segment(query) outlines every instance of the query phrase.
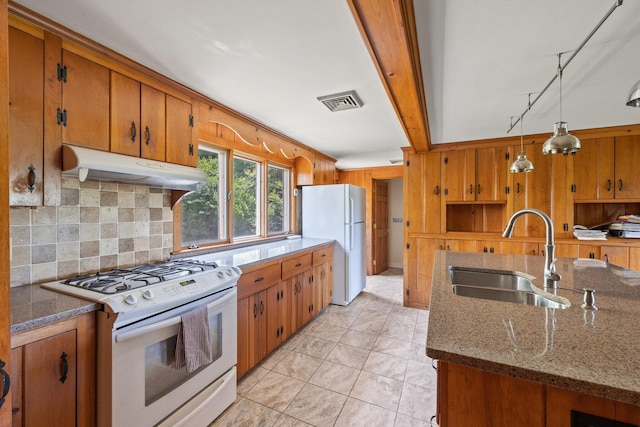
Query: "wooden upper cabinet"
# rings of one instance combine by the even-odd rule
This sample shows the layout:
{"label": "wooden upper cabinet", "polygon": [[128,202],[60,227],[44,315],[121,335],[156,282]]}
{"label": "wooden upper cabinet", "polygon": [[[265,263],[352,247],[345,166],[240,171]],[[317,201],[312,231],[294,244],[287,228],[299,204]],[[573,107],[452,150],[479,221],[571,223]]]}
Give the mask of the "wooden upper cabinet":
{"label": "wooden upper cabinet", "polygon": [[110,151],[117,153],[138,157],[140,157],[140,83],[135,80],[118,73],[111,71],[111,82],[110,91],[111,95],[110,110],[110,136],[111,142],[110,147]]}
{"label": "wooden upper cabinet", "polygon": [[9,26],[9,156],[9,203],[13,206],[39,206],[43,204],[44,190],[43,170],[44,166],[44,127],[43,123],[44,111],[44,40]]}
{"label": "wooden upper cabinet", "polygon": [[140,91],[141,105],[140,131],[141,133],[140,147],[141,157],[159,161],[166,161],[166,155],[166,97],[165,93],[141,83]]}
{"label": "wooden upper cabinet", "polygon": [[446,200],[450,202],[459,201],[506,201],[507,197],[506,189],[508,178],[508,170],[509,166],[507,153],[510,151],[509,147],[492,147],[490,148],[467,149],[447,153],[444,158],[445,190]]}
{"label": "wooden upper cabinet", "polygon": [[169,95],[166,95],[166,160],[169,162],[189,166],[197,166],[198,162],[197,137],[197,132],[194,132],[193,123],[192,108],[192,104]]}
{"label": "wooden upper cabinet", "polygon": [[117,153],[161,161],[165,160],[165,93],[116,72],[111,71],[111,116],[110,120],[111,138],[111,151]]}
{"label": "wooden upper cabinet", "polygon": [[581,166],[574,168],[573,175],[574,194],[573,199],[577,201],[640,199],[640,169],[637,164],[637,160],[640,156],[640,136],[621,136],[588,140],[582,141],[582,149],[576,153],[576,158]]}
{"label": "wooden upper cabinet", "polygon": [[62,79],[62,100],[60,112],[63,116],[62,131],[62,142],[92,148],[109,151],[109,94],[110,78],[108,69],[68,51],[63,49],[62,54],[62,67],[64,75]]}
{"label": "wooden upper cabinet", "polygon": [[638,159],[640,159],[640,136],[623,136],[615,138],[615,199],[640,199],[640,168],[638,164]]}

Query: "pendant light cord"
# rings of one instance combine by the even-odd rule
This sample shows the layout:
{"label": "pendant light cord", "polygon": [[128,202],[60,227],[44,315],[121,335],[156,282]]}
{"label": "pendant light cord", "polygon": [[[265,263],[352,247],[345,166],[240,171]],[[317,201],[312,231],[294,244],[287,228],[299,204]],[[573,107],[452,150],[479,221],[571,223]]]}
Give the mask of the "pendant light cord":
{"label": "pendant light cord", "polygon": [[603,17],[582,42],[573,52],[564,65],[559,67],[559,72],[554,75],[554,76],[538,94],[534,100],[530,102],[528,106],[520,116],[510,127],[507,131],[508,134],[521,119],[541,97],[552,84],[556,78],[561,77],[562,72],[583,47],[614,11],[623,4],[623,0],[615,0],[615,2],[611,8],[607,11]]}
{"label": "pendant light cord", "polygon": [[564,121],[563,120],[562,113],[562,77],[563,69],[561,65],[561,57],[562,53],[558,53],[558,67],[559,87],[559,95],[560,101],[559,99],[560,118],[560,122]]}

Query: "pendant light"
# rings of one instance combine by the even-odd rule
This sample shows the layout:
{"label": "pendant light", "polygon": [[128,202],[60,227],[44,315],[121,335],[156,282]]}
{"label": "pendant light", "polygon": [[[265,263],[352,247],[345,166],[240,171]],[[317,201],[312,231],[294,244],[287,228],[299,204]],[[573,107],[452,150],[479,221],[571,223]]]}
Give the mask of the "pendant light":
{"label": "pendant light", "polygon": [[628,95],[626,104],[627,106],[636,107],[640,107],[640,80],[638,80],[633,86],[630,91]]}
{"label": "pendant light", "polygon": [[567,122],[562,121],[562,77],[561,54],[558,54],[558,67],[559,87],[560,101],[559,105],[560,111],[560,121],[555,123],[553,136],[548,139],[543,145],[542,150],[543,154],[556,154],[561,153],[565,154],[574,153],[581,148],[581,143],[578,138],[568,133],[567,128]]}
{"label": "pendant light", "polygon": [[520,116],[521,149],[519,154],[517,158],[510,166],[509,170],[511,173],[515,173],[530,172],[534,170],[534,166],[531,161],[527,160],[523,147],[523,132],[522,128],[523,116]]}

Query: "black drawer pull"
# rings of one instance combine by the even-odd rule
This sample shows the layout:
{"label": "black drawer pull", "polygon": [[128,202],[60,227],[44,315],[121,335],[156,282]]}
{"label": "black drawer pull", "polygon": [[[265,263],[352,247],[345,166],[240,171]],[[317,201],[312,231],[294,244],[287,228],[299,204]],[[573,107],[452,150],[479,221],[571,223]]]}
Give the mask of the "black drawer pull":
{"label": "black drawer pull", "polygon": [[255,278],[254,283],[256,283],[260,282],[264,280],[264,277],[260,277],[256,279]]}
{"label": "black drawer pull", "polygon": [[62,375],[60,379],[60,382],[64,384],[67,378],[69,366],[68,365],[67,354],[63,351],[60,357],[60,358],[62,362]]}
{"label": "black drawer pull", "polygon": [[131,125],[131,141],[134,142],[135,142],[137,134],[137,131],[135,122],[132,122]]}
{"label": "black drawer pull", "polygon": [[300,263],[298,263],[294,266],[297,268],[302,266],[302,264]]}
{"label": "black drawer pull", "polygon": [[8,394],[10,390],[10,377],[8,373],[4,370],[5,365],[4,361],[0,360],[0,374],[2,378],[2,394],[0,397],[0,408],[1,408],[5,401],[5,399]]}

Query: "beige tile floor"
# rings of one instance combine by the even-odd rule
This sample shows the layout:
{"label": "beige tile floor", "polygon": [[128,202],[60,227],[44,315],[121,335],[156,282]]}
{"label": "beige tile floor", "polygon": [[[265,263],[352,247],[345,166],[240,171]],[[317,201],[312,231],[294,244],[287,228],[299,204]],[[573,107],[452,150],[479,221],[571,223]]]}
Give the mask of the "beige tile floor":
{"label": "beige tile floor", "polygon": [[364,426],[369,427],[428,426],[435,411],[436,389],[436,374],[425,352],[428,311],[402,307],[402,270],[391,269],[381,275],[367,277],[366,288],[348,307],[331,305],[239,381],[237,400],[209,427],[230,426]]}

